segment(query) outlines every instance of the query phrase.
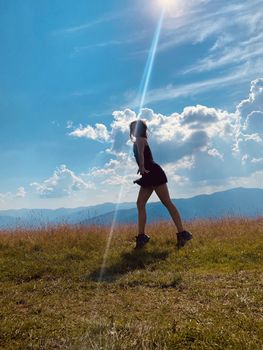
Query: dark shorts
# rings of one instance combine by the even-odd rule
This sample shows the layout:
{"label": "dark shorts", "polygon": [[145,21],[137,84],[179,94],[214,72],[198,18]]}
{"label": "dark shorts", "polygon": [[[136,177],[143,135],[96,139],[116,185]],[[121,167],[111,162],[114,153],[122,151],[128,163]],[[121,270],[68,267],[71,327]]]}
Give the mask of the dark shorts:
{"label": "dark shorts", "polygon": [[144,174],[138,179],[133,181],[133,183],[135,183],[141,186],[142,187],[146,187],[157,186],[168,182],[166,175],[164,171],[159,164],[155,163],[152,164],[144,167],[151,172]]}

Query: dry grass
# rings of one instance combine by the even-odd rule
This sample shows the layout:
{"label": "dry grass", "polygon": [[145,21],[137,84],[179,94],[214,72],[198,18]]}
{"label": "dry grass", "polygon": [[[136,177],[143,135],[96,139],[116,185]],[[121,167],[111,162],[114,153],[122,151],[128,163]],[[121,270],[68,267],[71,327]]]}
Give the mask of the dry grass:
{"label": "dry grass", "polygon": [[93,350],[126,349],[197,349],[247,349],[263,349],[263,299],[262,295],[263,279],[263,219],[230,219],[191,222],[186,226],[194,233],[194,239],[178,252],[175,248],[175,229],[171,222],[158,222],[147,226],[147,232],[152,239],[143,251],[133,251],[136,225],[120,225],[115,228],[102,280],[98,282],[102,260],[109,231],[107,227],[90,226],[86,228],[66,225],[31,231],[21,229],[14,232],[1,232],[0,237],[0,349],[16,350],[33,349]]}

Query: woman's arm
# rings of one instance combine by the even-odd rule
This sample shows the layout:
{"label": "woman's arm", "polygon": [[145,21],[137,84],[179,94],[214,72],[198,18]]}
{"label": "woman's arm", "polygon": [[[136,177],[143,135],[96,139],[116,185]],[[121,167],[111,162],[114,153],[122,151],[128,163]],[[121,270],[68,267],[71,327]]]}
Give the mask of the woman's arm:
{"label": "woman's arm", "polygon": [[146,173],[150,172],[144,168],[144,152],[145,142],[144,138],[140,137],[136,137],[136,143],[138,148],[139,162],[139,166],[140,174]]}

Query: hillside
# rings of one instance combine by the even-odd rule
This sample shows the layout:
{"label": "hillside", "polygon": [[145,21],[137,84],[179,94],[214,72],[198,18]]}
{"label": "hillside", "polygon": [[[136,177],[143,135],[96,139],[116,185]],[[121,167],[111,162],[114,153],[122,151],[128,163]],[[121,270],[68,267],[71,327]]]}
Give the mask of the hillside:
{"label": "hillside", "polygon": [[102,276],[101,267],[110,228],[101,226],[76,226],[62,225],[36,231],[20,230],[0,233],[0,349],[11,350],[32,349],[95,350],[139,350],[210,349],[235,350],[246,349],[261,350],[263,346],[263,294],[263,218],[251,220],[250,219],[199,220],[187,225],[195,238],[179,251],[175,247],[175,228],[170,222],[162,221],[147,226],[147,232],[152,239],[142,251],[133,251],[136,225],[118,225],[115,228]]}
{"label": "hillside", "polygon": [[[188,220],[231,217],[254,217],[263,215],[263,189],[243,188],[237,188],[207,195],[199,195],[191,198],[183,199],[174,199],[172,200],[179,210],[183,219],[187,221]],[[115,221],[120,224],[127,223],[135,223],[138,217],[137,208],[131,208],[129,209],[122,209],[117,212],[113,211],[82,221],[83,224],[91,224],[110,225],[113,220],[114,216],[116,216]],[[171,220],[168,211],[160,201],[159,202],[147,203],[147,222],[152,223],[161,220]]]}
{"label": "hillside", "polygon": [[[113,203],[108,202],[92,206],[75,208],[43,209],[30,209],[8,210],[0,211],[0,229],[13,229],[21,227],[36,228],[43,226],[57,224],[82,224],[111,225],[113,218],[118,224],[129,223],[136,223],[137,219],[137,213],[136,202]],[[263,215],[263,189],[249,188],[236,188],[207,195],[200,195],[189,198],[172,199],[179,209],[183,219],[186,220],[229,217],[254,217]],[[159,202],[147,202],[147,219],[149,223],[161,220],[170,220],[169,214],[166,208]],[[118,210],[116,214],[115,211],[117,206]]]}
{"label": "hillside", "polygon": [[[0,229],[13,229],[19,227],[37,228],[40,226],[44,226],[48,224],[77,224],[82,221],[94,217],[110,212],[114,211],[116,204],[109,202],[100,204],[86,207],[69,208],[47,209],[28,209],[24,208],[22,209],[0,210]],[[125,202],[119,205],[119,209],[123,209],[135,207],[135,203]]]}

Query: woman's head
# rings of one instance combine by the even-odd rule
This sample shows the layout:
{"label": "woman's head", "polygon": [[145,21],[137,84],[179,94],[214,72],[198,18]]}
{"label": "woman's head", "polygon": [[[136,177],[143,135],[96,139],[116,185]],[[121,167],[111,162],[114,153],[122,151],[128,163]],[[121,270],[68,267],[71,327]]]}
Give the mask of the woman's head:
{"label": "woman's head", "polygon": [[131,122],[129,126],[130,126],[130,139],[131,137],[131,136],[138,137],[138,136],[142,137],[146,137],[147,139],[147,127],[146,122],[140,119],[139,119]]}

